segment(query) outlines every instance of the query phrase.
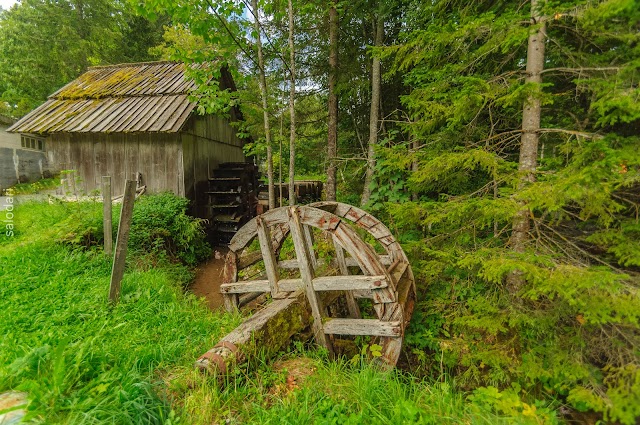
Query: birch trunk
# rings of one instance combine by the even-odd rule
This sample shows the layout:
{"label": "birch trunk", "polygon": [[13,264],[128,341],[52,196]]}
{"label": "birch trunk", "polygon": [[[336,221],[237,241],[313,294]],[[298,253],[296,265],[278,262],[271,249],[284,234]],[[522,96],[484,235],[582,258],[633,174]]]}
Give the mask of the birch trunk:
{"label": "birch trunk", "polygon": [[295,188],[295,147],[296,133],[295,110],[295,77],[296,79],[295,68],[294,31],[294,18],[292,0],[288,0],[289,30],[289,41],[288,39],[290,54],[290,96],[289,100],[290,116],[290,146],[289,169],[289,205],[296,205]]}
{"label": "birch trunk", "polygon": [[[522,131],[518,170],[520,174],[520,189],[535,181],[535,174],[537,166],[537,157],[541,116],[541,101],[539,93],[532,93],[525,102],[523,109]],[[544,67],[546,30],[544,21],[540,13],[538,0],[531,0],[531,16],[533,25],[541,25],[536,29],[531,31],[528,41],[526,72],[526,83],[538,85],[542,83],[542,72]],[[513,250],[520,253],[525,251],[530,225],[530,212],[526,204],[522,203],[521,208],[516,214],[513,221],[511,238],[510,242]],[[507,285],[511,294],[515,295],[524,283],[522,273],[512,272],[507,277]]]}
{"label": "birch trunk", "polygon": [[[381,81],[381,66],[380,59],[374,55],[372,63],[372,87],[371,102],[368,147],[366,173],[363,192],[361,199],[361,205],[365,205],[369,201],[371,193],[370,187],[372,182],[375,168],[375,149],[378,139],[378,129]],[[375,47],[381,47],[383,40],[384,24],[382,16],[378,16],[376,20],[375,31]]]}
{"label": "birch trunk", "polygon": [[261,99],[262,101],[265,137],[267,148],[267,167],[268,189],[268,197],[269,209],[275,209],[275,198],[273,176],[273,163],[270,128],[268,109],[267,89],[263,53],[261,38],[261,32],[259,18],[259,12],[257,0],[251,0],[253,10],[254,20],[254,28],[257,34],[256,42],[258,53],[259,76]]}
{"label": "birch trunk", "polygon": [[336,0],[333,0],[329,12],[329,64],[328,87],[329,92],[328,97],[328,155],[327,182],[326,197],[328,201],[336,201],[336,167],[337,145],[337,131],[338,103],[336,91],[336,87],[338,60],[338,40],[337,36],[338,28],[338,15],[336,7]]}

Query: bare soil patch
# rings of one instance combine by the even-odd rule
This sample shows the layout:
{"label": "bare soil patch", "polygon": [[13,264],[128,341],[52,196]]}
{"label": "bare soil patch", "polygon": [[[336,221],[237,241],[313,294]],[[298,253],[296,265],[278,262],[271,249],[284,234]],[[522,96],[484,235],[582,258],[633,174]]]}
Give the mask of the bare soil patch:
{"label": "bare soil patch", "polygon": [[228,250],[224,247],[215,247],[211,257],[208,261],[200,266],[196,270],[196,276],[190,288],[193,293],[200,297],[205,298],[210,309],[215,310],[223,308],[224,304],[223,298],[220,292],[220,286],[222,282],[224,265],[224,259]]}

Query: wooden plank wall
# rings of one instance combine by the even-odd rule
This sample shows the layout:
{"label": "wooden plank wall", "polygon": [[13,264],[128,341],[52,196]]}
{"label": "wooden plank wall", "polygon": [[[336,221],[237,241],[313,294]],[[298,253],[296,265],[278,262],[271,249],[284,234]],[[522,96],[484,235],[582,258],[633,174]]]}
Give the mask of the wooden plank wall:
{"label": "wooden plank wall", "polygon": [[226,119],[211,115],[205,116],[195,116],[190,119],[181,134],[183,155],[185,197],[195,201],[193,213],[198,217],[209,218],[207,209],[208,199],[206,192],[208,188],[208,179],[212,174],[212,170],[217,168],[218,164],[226,162],[245,162],[245,157],[242,149],[243,141],[236,136],[236,131]]}
{"label": "wooden plank wall", "polygon": [[101,176],[109,174],[112,178],[112,190],[114,196],[122,195],[125,179],[135,179],[136,172],[142,173],[143,183],[149,193],[169,191],[194,201],[193,213],[200,217],[208,217],[207,204],[208,179],[214,169],[222,162],[244,162],[243,141],[236,136],[236,130],[223,118],[210,115],[192,117],[185,126],[184,132],[177,134],[149,133],[129,134],[123,133],[101,134],[86,134],[72,133],[53,134],[45,145],[55,173],[64,170],[76,170],[81,180],[78,188],[85,194],[91,194],[100,189]]}
{"label": "wooden plank wall", "polygon": [[184,196],[181,165],[181,147],[178,134],[77,134],[53,134],[46,145],[56,173],[63,170],[76,170],[81,180],[79,187],[83,193],[90,194],[100,188],[101,176],[109,174],[112,178],[112,190],[114,196],[122,195],[126,178],[134,179],[137,172],[142,173],[142,184],[147,185],[147,192],[152,193],[168,191]]}

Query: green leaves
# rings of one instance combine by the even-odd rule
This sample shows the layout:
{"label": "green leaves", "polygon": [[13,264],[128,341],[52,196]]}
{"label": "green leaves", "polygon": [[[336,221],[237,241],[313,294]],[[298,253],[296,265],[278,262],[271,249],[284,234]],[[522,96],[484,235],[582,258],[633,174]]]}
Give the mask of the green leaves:
{"label": "green leaves", "polygon": [[133,16],[132,11],[117,0],[90,0],[74,2],[68,0],[52,2],[40,0],[24,0],[0,15],[0,80],[0,99],[8,104],[9,113],[15,116],[23,115],[43,102],[52,93],[86,70],[88,66],[126,62],[145,61],[151,58],[147,50],[159,42],[165,18],[160,18],[154,25],[145,19]]}
{"label": "green leaves", "polygon": [[206,240],[206,235],[204,231],[204,220],[192,218],[186,214],[189,201],[169,193],[164,193],[140,198],[135,204],[130,233],[129,244],[133,250],[143,253],[149,253],[160,256],[167,256],[172,259],[177,259],[189,265],[194,265],[210,256],[211,249]]}
{"label": "green leaves", "polygon": [[[419,148],[404,156],[382,149],[384,160],[416,170],[407,173],[408,187],[419,200],[386,207],[405,239],[420,289],[419,312],[407,338],[424,359],[425,366],[438,374],[445,363],[465,386],[487,385],[478,395],[496,410],[532,412],[534,404],[528,402],[551,391],[578,409],[602,411],[610,419],[632,424],[640,413],[627,407],[637,378],[636,372],[640,302],[637,269],[640,253],[638,219],[640,177],[638,87],[638,1],[614,0],[593,3],[556,1],[542,2],[547,32],[543,84],[524,84],[528,33],[539,26],[516,3],[454,2],[419,3],[402,35],[403,43],[386,50],[385,58],[394,62],[392,71],[403,77],[409,92],[401,98],[409,119],[403,129]],[[519,167],[523,107],[530,98],[541,99],[542,111],[535,181],[522,185]],[[523,209],[530,224],[525,248],[514,252],[510,235],[514,216]],[[495,390],[511,384],[528,393],[526,403],[517,396]],[[524,282],[516,295],[508,290],[507,283],[515,275]]]}

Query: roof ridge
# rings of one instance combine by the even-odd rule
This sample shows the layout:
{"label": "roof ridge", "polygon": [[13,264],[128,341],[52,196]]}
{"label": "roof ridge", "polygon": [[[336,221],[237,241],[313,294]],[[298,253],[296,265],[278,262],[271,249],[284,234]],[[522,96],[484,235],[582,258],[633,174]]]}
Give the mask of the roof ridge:
{"label": "roof ridge", "polygon": [[143,62],[125,63],[105,65],[92,66],[87,69],[88,70],[98,69],[117,68],[134,67],[154,65],[177,64],[185,64],[182,62],[167,60],[164,61],[155,61]]}
{"label": "roof ridge", "polygon": [[82,100],[94,100],[117,99],[123,99],[143,97],[149,98],[152,97],[182,96],[192,94],[187,90],[183,91],[177,92],[164,92],[148,94],[139,94],[117,95],[93,96],[64,97],[58,95],[54,96],[53,95],[48,97],[47,100],[71,101]]}

